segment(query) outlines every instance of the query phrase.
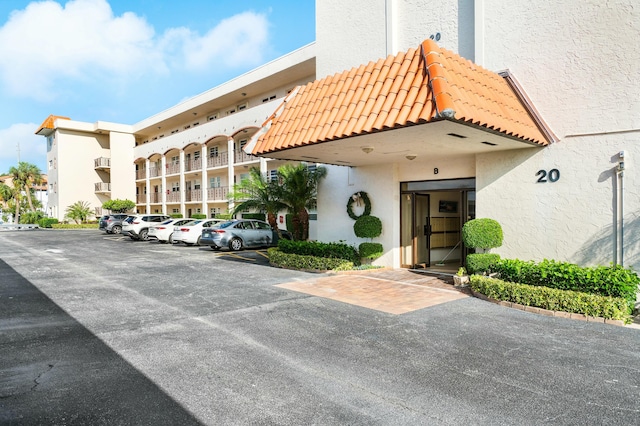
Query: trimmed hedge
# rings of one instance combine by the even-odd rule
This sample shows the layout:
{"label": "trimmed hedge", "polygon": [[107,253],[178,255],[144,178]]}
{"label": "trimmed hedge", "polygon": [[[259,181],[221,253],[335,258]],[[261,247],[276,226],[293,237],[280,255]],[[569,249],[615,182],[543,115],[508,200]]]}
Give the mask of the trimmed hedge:
{"label": "trimmed hedge", "polygon": [[504,259],[493,266],[493,270],[498,273],[502,280],[538,286],[544,286],[557,289],[577,291],[614,297],[621,297],[625,299],[633,306],[636,300],[640,279],[635,272],[618,265],[611,266],[581,267],[574,264],[546,259],[539,263],[534,262],[508,259]]}
{"label": "trimmed hedge", "polygon": [[630,321],[630,310],[627,301],[623,298],[598,295],[568,290],[561,290],[547,287],[513,283],[480,275],[471,275],[470,280],[470,287],[475,291],[494,299],[512,302],[520,305],[537,307],[549,310],[582,314],[590,316],[616,320]]}
{"label": "trimmed hedge", "polygon": [[64,224],[58,223],[56,224],[52,224],[51,228],[56,229],[98,229],[99,225],[96,223],[73,224]]}
{"label": "trimmed hedge", "polygon": [[353,262],[343,259],[338,258],[320,257],[282,252],[279,248],[272,247],[268,249],[268,253],[270,264],[277,267],[324,271],[329,270],[351,270],[355,268]]}
{"label": "trimmed hedge", "polygon": [[297,241],[281,239],[278,242],[278,248],[284,253],[325,258],[333,258],[346,260],[351,262],[355,265],[360,265],[360,256],[357,250],[352,246],[342,243],[327,243],[308,241]]}
{"label": "trimmed hedge", "polygon": [[467,257],[467,269],[470,274],[480,274],[485,273],[492,272],[496,263],[500,261],[500,255],[493,253],[478,253],[474,254],[469,254]]}
{"label": "trimmed hedge", "polygon": [[207,219],[207,215],[205,214],[193,214],[191,217],[194,219]]}
{"label": "trimmed hedge", "polygon": [[376,259],[383,255],[383,245],[380,243],[364,242],[359,245],[358,250],[361,258],[370,259]]}
{"label": "trimmed hedge", "polygon": [[171,218],[178,219],[183,218],[183,215],[180,213],[173,213],[169,215]]}
{"label": "trimmed hedge", "polygon": [[54,224],[58,224],[58,219],[54,218],[41,218],[38,222],[39,227],[44,228],[52,228],[53,223]]}
{"label": "trimmed hedge", "polygon": [[501,246],[503,241],[503,232],[499,223],[493,219],[485,218],[479,218],[468,221],[464,224],[462,230],[462,239],[465,245],[470,248],[474,248],[487,249]]}
{"label": "trimmed hedge", "polygon": [[355,235],[360,238],[375,238],[381,235],[382,231],[382,225],[381,221],[378,217],[369,215],[364,215],[359,217],[356,221],[353,226]]}

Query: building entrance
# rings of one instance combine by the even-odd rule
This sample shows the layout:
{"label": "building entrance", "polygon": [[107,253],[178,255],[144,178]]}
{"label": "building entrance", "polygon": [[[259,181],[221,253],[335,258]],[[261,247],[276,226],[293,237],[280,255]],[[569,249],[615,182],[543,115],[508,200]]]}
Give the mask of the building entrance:
{"label": "building entrance", "polygon": [[405,268],[417,268],[448,272],[454,272],[463,265],[467,252],[461,240],[461,227],[467,221],[475,218],[475,179],[453,179],[455,180],[435,181],[407,182],[401,184],[401,265]]}

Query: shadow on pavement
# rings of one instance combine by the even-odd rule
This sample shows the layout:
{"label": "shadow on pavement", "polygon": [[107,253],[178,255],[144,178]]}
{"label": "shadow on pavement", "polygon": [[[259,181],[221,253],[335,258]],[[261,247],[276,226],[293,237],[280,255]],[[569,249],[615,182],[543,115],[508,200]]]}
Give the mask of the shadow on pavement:
{"label": "shadow on pavement", "polygon": [[200,424],[192,415],[89,331],[7,264],[0,259],[0,424],[84,424],[103,424],[196,425]]}

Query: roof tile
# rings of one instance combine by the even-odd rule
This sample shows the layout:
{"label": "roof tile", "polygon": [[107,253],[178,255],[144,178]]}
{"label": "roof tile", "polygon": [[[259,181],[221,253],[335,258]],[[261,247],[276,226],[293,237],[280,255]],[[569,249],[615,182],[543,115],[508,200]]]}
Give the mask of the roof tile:
{"label": "roof tile", "polygon": [[253,150],[253,154],[264,154],[299,146],[444,119],[442,112],[449,108],[454,114],[453,118],[447,114],[446,119],[474,124],[541,145],[547,145],[548,141],[536,125],[527,108],[504,78],[479,66],[452,52],[441,48],[431,40],[427,40],[417,49],[412,49],[313,82],[301,87],[271,119],[271,127],[261,134]]}

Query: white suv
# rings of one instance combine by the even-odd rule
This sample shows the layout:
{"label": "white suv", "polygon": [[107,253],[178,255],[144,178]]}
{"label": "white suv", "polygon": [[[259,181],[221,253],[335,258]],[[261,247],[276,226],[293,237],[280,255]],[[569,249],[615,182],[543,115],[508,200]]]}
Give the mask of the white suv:
{"label": "white suv", "polygon": [[150,226],[160,223],[170,218],[170,216],[158,214],[140,214],[129,216],[122,222],[122,234],[126,235],[135,240],[148,240],[148,230]]}

